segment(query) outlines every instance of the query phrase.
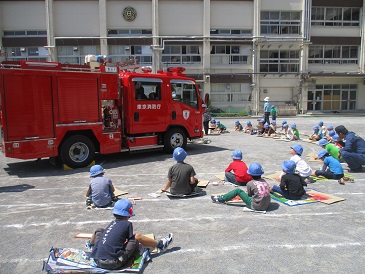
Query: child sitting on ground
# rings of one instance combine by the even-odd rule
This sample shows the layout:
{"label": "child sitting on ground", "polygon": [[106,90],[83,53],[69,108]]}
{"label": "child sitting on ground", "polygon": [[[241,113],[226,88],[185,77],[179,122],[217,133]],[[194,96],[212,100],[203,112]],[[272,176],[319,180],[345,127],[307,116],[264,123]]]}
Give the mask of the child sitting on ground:
{"label": "child sitting on ground", "polygon": [[97,229],[92,236],[91,240],[87,244],[88,248],[92,249],[90,257],[94,259],[95,263],[101,268],[111,270],[116,270],[126,266],[134,257],[137,252],[139,253],[139,244],[145,247],[156,247],[159,252],[166,250],[173,240],[173,234],[171,233],[164,238],[158,241],[140,234],[134,234],[132,224],[129,220],[130,217],[134,216],[132,204],[128,199],[122,199],[117,201],[112,212],[115,218],[105,229]]}
{"label": "child sitting on ground", "polygon": [[299,138],[299,132],[295,123],[294,122],[291,126],[291,127],[288,131],[288,132],[287,136],[290,141],[299,140],[300,136]]}
{"label": "child sitting on ground", "polygon": [[332,141],[334,145],[340,149],[342,149],[344,147],[344,143],[340,141],[339,140],[339,136],[340,135],[336,134],[332,137]]}
{"label": "child sitting on ground", "polygon": [[328,179],[333,179],[338,180],[339,185],[340,184],[345,184],[345,182],[352,182],[354,181],[347,177],[344,177],[344,174],[343,169],[339,161],[334,158],[334,157],[330,156],[328,152],[326,152],[328,151],[323,149],[318,152],[318,159],[322,160],[324,162],[323,166],[321,170],[317,170],[313,173],[317,176],[322,176]]}
{"label": "child sitting on ground", "polygon": [[216,122],[215,118],[211,118],[210,122],[209,120],[208,128],[209,126],[208,134],[212,134],[216,129]]}
{"label": "child sitting on ground", "polygon": [[249,120],[247,123],[246,121],[246,125],[243,129],[244,134],[245,133],[254,134],[254,132],[252,124]]}
{"label": "child sitting on ground", "polygon": [[196,187],[198,183],[198,179],[194,178],[196,174],[194,169],[191,165],[184,162],[187,155],[186,151],[180,147],[176,147],[173,152],[173,158],[177,163],[171,167],[168,172],[168,180],[164,188],[161,189],[162,192],[166,192],[169,188],[172,194],[179,194],[186,195],[190,194],[195,191],[195,187]]}
{"label": "child sitting on ground", "polygon": [[332,138],[336,133],[333,129],[331,130],[329,130],[324,138],[325,138],[331,143],[333,143]]}
{"label": "child sitting on ground", "polygon": [[252,178],[247,172],[248,169],[246,164],[242,161],[242,152],[239,150],[234,150],[231,157],[232,159],[233,160],[225,170],[225,176],[224,180],[237,185],[243,185],[252,180]]}
{"label": "child sitting on ground", "polygon": [[323,138],[324,139],[319,140],[318,145],[327,151],[331,156],[340,161],[341,157],[340,149],[333,144],[329,143],[327,139]]}
{"label": "child sitting on ground", "polygon": [[222,124],[218,119],[216,122],[216,129],[218,133],[228,133],[226,126]]}
{"label": "child sitting on ground", "polygon": [[114,197],[114,193],[115,189],[110,179],[103,177],[105,172],[105,171],[101,165],[95,165],[90,168],[90,177],[93,178],[90,182],[89,186],[86,192],[86,204],[89,209],[92,206],[98,207],[100,208],[107,207],[112,205],[114,201],[119,200]]}
{"label": "child sitting on ground", "polygon": [[295,174],[296,166],[295,162],[291,160],[287,160],[282,163],[281,166],[284,173],[285,174],[281,177],[281,181],[279,185],[274,185],[269,191],[274,192],[280,193],[280,194],[287,199],[292,200],[300,200],[305,193],[304,186],[308,186],[304,180],[299,174]]}
{"label": "child sitting on ground", "polygon": [[286,123],[282,125],[282,130],[280,132],[281,137],[283,138],[287,138],[289,130],[288,127],[289,127],[288,124],[287,125]]}
{"label": "child sitting on ground", "polygon": [[314,127],[313,125],[313,132],[309,137],[310,140],[318,141],[323,138],[323,136],[322,132],[319,127],[320,126],[315,125]]}
{"label": "child sitting on ground", "polygon": [[270,125],[269,132],[269,136],[274,137],[278,136],[277,135],[276,129],[277,130],[276,122],[277,121],[273,120]]}
{"label": "child sitting on ground", "polygon": [[247,183],[247,193],[241,189],[237,188],[223,195],[215,196],[211,196],[212,202],[218,202],[223,203],[229,201],[233,199],[238,195],[249,208],[256,210],[265,211],[269,207],[271,199],[270,194],[270,188],[268,184],[265,180],[261,178],[261,175],[265,173],[261,165],[257,163],[252,163],[248,170],[248,174],[251,175],[253,180]]}
{"label": "child sitting on ground", "polygon": [[269,136],[269,131],[270,127],[268,123],[265,123],[264,126],[264,130],[262,134],[260,133],[257,135],[261,137]]}
{"label": "child sitting on ground", "polygon": [[265,122],[265,119],[261,118],[257,120],[258,122],[257,126],[256,124],[257,130],[257,132],[258,136],[262,136],[263,133],[264,135],[265,130],[264,126]]}
{"label": "child sitting on ground", "polygon": [[312,170],[310,166],[300,157],[303,153],[303,148],[300,144],[296,144],[290,147],[290,154],[292,155],[290,159],[291,160],[296,164],[296,171],[304,180],[307,184],[314,182],[308,176],[312,175]]}
{"label": "child sitting on ground", "polygon": [[288,124],[286,120],[283,120],[282,123],[281,131],[285,130],[284,129],[284,125],[287,124]]}
{"label": "child sitting on ground", "polygon": [[239,121],[240,120],[236,120],[235,123],[234,127],[234,131],[242,131],[243,130],[243,126],[242,125]]}

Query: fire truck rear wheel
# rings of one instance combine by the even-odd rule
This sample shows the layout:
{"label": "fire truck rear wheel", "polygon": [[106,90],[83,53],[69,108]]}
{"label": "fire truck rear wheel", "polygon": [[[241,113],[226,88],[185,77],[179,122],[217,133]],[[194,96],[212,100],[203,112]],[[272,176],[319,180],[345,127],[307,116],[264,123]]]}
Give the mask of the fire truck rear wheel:
{"label": "fire truck rear wheel", "polygon": [[88,137],[81,135],[75,135],[68,138],[64,143],[61,148],[61,158],[63,163],[70,167],[75,168],[85,167],[89,165],[94,159],[95,153],[95,147],[92,141]]}
{"label": "fire truck rear wheel", "polygon": [[187,144],[187,138],[186,134],[182,129],[178,128],[172,128],[167,132],[165,136],[164,147],[165,151],[169,153],[172,153],[175,148],[180,147],[185,148]]}

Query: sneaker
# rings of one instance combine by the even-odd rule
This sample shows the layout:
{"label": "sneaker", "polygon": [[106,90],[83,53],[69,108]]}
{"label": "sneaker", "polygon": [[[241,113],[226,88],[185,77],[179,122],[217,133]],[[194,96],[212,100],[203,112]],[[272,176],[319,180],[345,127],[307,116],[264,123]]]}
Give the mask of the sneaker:
{"label": "sneaker", "polygon": [[223,201],[222,196],[211,196],[212,201],[215,203],[217,202],[224,203],[224,199]]}
{"label": "sneaker", "polygon": [[341,180],[345,183],[354,183],[354,180],[351,178],[347,177],[343,177]]}
{"label": "sneaker", "polygon": [[345,183],[343,179],[344,178],[342,178],[338,180],[338,183],[342,185],[346,184]]}
{"label": "sneaker", "polygon": [[158,251],[158,252],[162,252],[163,251],[172,243],[173,239],[173,233],[169,233],[168,235],[160,240],[162,244],[162,246],[158,248],[157,247]]}
{"label": "sneaker", "polygon": [[91,252],[93,248],[93,246],[95,245],[91,244],[90,240],[88,240],[85,245],[86,249]]}

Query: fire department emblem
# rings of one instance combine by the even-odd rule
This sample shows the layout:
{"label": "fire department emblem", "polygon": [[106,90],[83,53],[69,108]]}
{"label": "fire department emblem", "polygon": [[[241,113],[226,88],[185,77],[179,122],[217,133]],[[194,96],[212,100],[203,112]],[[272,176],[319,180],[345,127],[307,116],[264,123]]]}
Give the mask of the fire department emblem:
{"label": "fire department emblem", "polygon": [[137,15],[137,11],[132,7],[126,7],[125,9],[124,7],[123,14],[122,12],[123,17],[126,21],[131,22],[135,20]]}
{"label": "fire department emblem", "polygon": [[184,110],[183,112],[183,116],[186,121],[188,119],[190,115],[190,111],[188,110]]}

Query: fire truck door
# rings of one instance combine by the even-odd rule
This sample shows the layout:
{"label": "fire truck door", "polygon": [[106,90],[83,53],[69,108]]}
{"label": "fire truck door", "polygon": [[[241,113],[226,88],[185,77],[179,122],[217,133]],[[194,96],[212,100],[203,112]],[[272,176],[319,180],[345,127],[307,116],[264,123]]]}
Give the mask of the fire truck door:
{"label": "fire truck door", "polygon": [[133,78],[132,84],[134,87],[134,93],[132,96],[132,117],[130,117],[130,125],[129,132],[132,134],[155,132],[163,132],[166,128],[166,99],[163,93],[162,86],[162,80],[157,78]]}

